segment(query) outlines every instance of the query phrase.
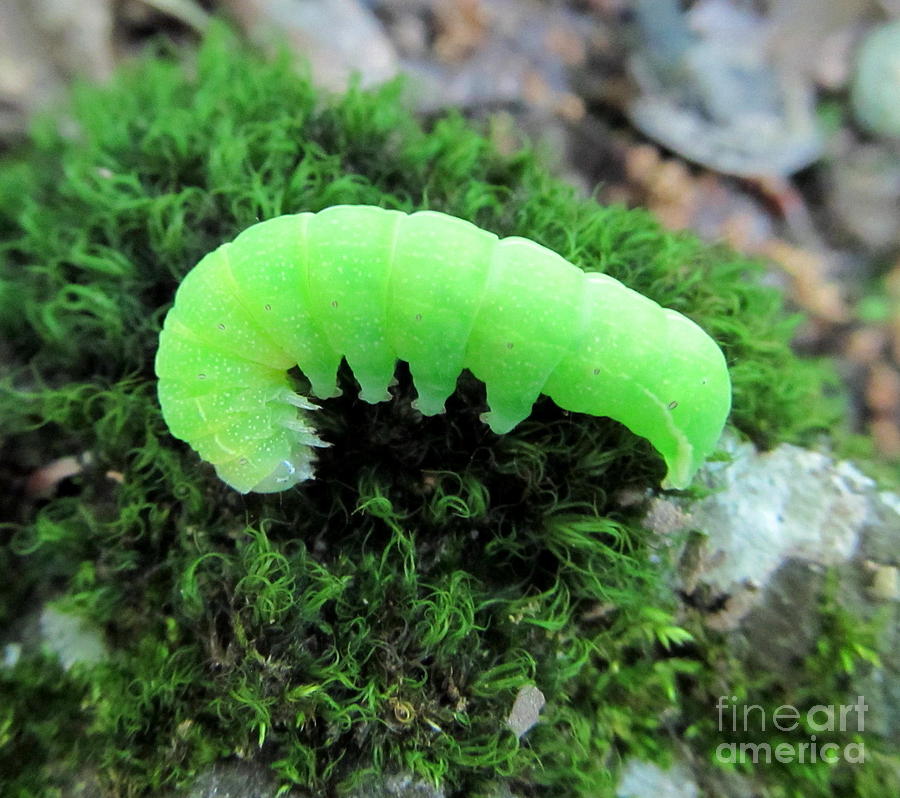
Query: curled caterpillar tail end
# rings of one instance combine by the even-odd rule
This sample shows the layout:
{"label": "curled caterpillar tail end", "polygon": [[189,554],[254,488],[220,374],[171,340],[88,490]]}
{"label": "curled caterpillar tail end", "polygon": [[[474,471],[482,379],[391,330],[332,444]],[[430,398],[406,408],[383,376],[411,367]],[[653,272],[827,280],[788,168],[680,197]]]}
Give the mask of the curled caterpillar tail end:
{"label": "curled caterpillar tail end", "polygon": [[284,432],[274,436],[275,445],[265,445],[252,455],[215,464],[217,476],[240,493],[273,493],[287,490],[301,482],[315,478],[316,449],[331,445],[318,437],[316,430],[300,419],[283,422]]}
{"label": "curled caterpillar tail end", "polygon": [[315,449],[330,445],[320,439],[312,420],[319,406],[279,384],[282,378],[276,378],[272,384],[252,389],[246,387],[214,391],[196,396],[191,393],[195,388],[191,383],[160,378],[159,395],[163,413],[174,435],[190,443],[202,458],[213,464],[220,479],[239,492],[271,493],[286,490],[301,482],[315,477]]}
{"label": "curled caterpillar tail end", "polygon": [[242,475],[230,473],[230,463],[216,466],[216,471],[220,479],[243,493],[253,492],[258,493],[274,493],[286,490],[301,482],[315,478],[315,452],[309,445],[298,441],[292,449],[290,456],[278,462],[272,471],[248,489],[243,489]]}

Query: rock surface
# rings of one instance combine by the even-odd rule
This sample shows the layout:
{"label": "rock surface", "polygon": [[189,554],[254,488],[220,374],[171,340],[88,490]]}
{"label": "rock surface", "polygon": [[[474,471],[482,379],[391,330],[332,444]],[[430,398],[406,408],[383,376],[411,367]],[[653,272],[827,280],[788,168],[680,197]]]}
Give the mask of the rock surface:
{"label": "rock surface", "polygon": [[667,770],[663,770],[654,764],[632,758],[625,766],[616,794],[618,798],[697,798],[700,794],[698,786],[694,780],[689,769],[681,763],[677,763]]}
{"label": "rock surface", "polygon": [[723,605],[707,617],[710,625],[721,630],[735,629],[754,607],[764,602],[769,588],[775,596],[781,583],[797,583],[797,568],[789,563],[801,563],[800,569],[822,574],[827,567],[854,562],[872,563],[868,567],[895,567],[900,539],[900,497],[877,489],[876,483],[848,462],[836,462],[821,453],[785,444],[769,452],[760,453],[751,444],[729,441],[724,445],[732,461],[706,464],[699,477],[713,492],[696,503],[660,498],[652,500],[644,524],[667,538],[677,531],[694,530],[700,533],[680,553],[680,590],[709,607]]}

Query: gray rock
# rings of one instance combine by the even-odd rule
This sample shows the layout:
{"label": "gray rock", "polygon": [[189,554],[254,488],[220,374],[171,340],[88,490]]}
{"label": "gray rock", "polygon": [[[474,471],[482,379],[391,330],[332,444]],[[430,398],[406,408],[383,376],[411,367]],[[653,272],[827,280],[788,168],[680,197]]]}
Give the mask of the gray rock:
{"label": "gray rock", "polygon": [[868,519],[862,531],[861,548],[866,559],[900,568],[900,495],[884,491],[876,494],[873,498]]}
{"label": "gray rock", "polygon": [[102,661],[106,656],[106,648],[100,631],[78,616],[60,610],[48,604],[42,611],[39,622],[43,645],[58,656],[64,668],[68,669],[77,663],[93,664]]}
{"label": "gray rock", "polygon": [[723,3],[697,3],[686,13],[675,0],[638,0],[634,6],[639,43],[631,55],[628,69],[641,92],[630,101],[627,111],[632,123],[645,134],[691,160],[722,172],[746,176],[786,176],[810,164],[821,156],[822,144],[815,120],[814,92],[811,83],[800,74],[778,68],[765,41],[765,20],[750,10]]}
{"label": "gray rock", "polygon": [[[875,560],[880,555],[896,557],[900,533],[895,498],[878,492],[873,481],[848,462],[835,462],[824,454],[785,444],[762,454],[751,445],[730,440],[723,444],[733,461],[708,463],[699,476],[714,492],[691,506],[658,498],[652,503],[644,523],[667,537],[679,529],[697,529],[703,537],[695,538],[682,554],[681,589],[690,595],[703,588],[710,602],[722,598],[727,604],[712,623],[722,629],[736,628],[746,614],[763,599],[766,588],[785,563],[796,559],[815,571],[847,562],[866,548]],[[665,509],[663,502],[675,505]]]}
{"label": "gray rock", "polygon": [[[822,599],[829,575],[838,581],[833,595],[839,610],[857,623],[881,630],[872,644],[880,663],[848,673],[848,699],[863,695],[869,707],[866,730],[889,739],[900,739],[900,572],[900,496],[884,491],[849,462],[836,462],[823,454],[785,445],[764,454],[731,439],[723,444],[733,461],[706,464],[699,477],[714,491],[696,503],[658,498],[652,501],[644,522],[672,544],[680,568],[675,589],[688,596],[693,606],[706,610],[702,618],[709,627],[728,634],[731,650],[750,671],[776,677],[784,684],[798,686],[805,677],[804,659],[813,652],[823,629]],[[682,547],[674,546],[678,531],[696,531]]]}
{"label": "gray rock", "polygon": [[747,612],[740,625],[740,635],[733,638],[741,658],[758,671],[779,675],[787,685],[796,685],[804,657],[811,651],[821,631],[819,612],[820,597],[825,578],[824,570],[799,560],[789,559],[775,572],[767,589],[759,594],[760,600]]}
{"label": "gray rock", "polygon": [[625,765],[616,793],[617,798],[697,798],[700,794],[699,788],[687,766],[681,763],[677,763],[667,770],[663,770],[654,764],[631,758]]}
{"label": "gray rock", "polygon": [[409,774],[395,774],[378,778],[374,778],[350,793],[346,794],[341,798],[445,798],[444,790],[416,777]]}
{"label": "gray rock", "polygon": [[506,721],[511,730],[520,738],[529,730],[538,723],[540,712],[546,703],[545,695],[534,685],[521,687],[517,694],[511,711]]}
{"label": "gray rock", "polygon": [[[310,793],[300,790],[292,790],[287,793],[279,793],[279,786],[277,781],[265,766],[251,761],[228,760],[217,763],[201,774],[184,798],[277,798],[309,798]],[[444,798],[444,790],[409,774],[395,774],[381,777],[372,777],[352,791],[340,793],[340,798]]]}
{"label": "gray rock", "polygon": [[352,0],[223,0],[222,5],[253,41],[265,47],[285,42],[310,64],[316,85],[339,91],[345,89],[353,73],[359,74],[361,85],[369,87],[382,83],[396,76],[399,69],[398,58],[393,46],[375,15],[363,3]]}
{"label": "gray rock", "polygon": [[829,161],[826,167],[829,189],[826,194],[828,204],[840,226],[873,251],[880,252],[890,251],[900,245],[900,229],[896,223],[900,210],[900,149],[895,142],[862,143],[848,131],[844,131],[829,142]]}
{"label": "gray rock", "polygon": [[856,72],[851,89],[852,108],[858,121],[877,135],[900,138],[900,49],[900,20],[894,20],[877,27],[867,35],[857,54]]}
{"label": "gray rock", "polygon": [[275,798],[277,791],[277,785],[270,772],[263,767],[252,762],[227,761],[217,763],[202,773],[197,779],[185,798]]}

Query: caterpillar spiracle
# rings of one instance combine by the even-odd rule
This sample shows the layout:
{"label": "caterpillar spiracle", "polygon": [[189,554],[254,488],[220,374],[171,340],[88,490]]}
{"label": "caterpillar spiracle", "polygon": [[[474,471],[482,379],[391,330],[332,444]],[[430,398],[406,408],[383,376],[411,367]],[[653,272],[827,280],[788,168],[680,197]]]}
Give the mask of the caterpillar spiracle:
{"label": "caterpillar spiracle", "polygon": [[684,488],[718,441],[731,405],[731,386],[725,359],[717,344],[694,322],[602,274],[586,273],[542,245],[521,237],[501,238],[459,218],[432,211],[406,213],[369,206],[344,205],[270,219],[252,226],[204,257],[183,279],[164,324],[155,363],[160,403],[169,429],[215,467],[220,478],[238,491],[276,492],[313,477],[314,447],[324,446],[310,420],[316,405],[293,392],[287,371],[296,364],[308,379],[314,396],[324,399],[337,394],[336,373],[344,356],[361,387],[360,397],[371,404],[391,399],[387,391],[398,359],[408,362],[418,397],[415,405],[425,416],[440,413],[464,367],[485,383],[490,410],[481,417],[495,433],[506,433],[527,417],[540,392],[549,396],[563,409],[613,418],[652,443],[667,463],[665,487]]}

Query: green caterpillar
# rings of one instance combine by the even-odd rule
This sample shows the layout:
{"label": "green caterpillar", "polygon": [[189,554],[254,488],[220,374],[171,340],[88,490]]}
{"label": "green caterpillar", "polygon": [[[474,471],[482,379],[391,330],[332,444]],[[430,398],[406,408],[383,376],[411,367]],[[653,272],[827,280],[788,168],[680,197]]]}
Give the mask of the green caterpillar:
{"label": "green caterpillar", "polygon": [[418,396],[415,406],[425,415],[440,413],[464,367],[485,383],[490,411],[481,417],[497,433],[506,433],[527,417],[540,392],[568,410],[613,418],[655,445],[669,468],[663,487],[684,488],[718,440],[731,406],[730,380],[722,351],[696,324],[602,274],[586,273],[534,241],[518,237],[500,238],[461,219],[429,210],[410,214],[368,206],[343,205],[312,213],[282,216],[256,224],[206,256],[185,277],[165,321],[155,362],[161,408],[173,435],[188,442],[236,491],[281,491],[313,476],[314,448],[323,445],[309,419],[316,406],[292,392],[286,371],[297,364],[310,382],[315,397],[336,396],[336,371],[344,356],[361,386],[360,398],[372,403],[390,399],[387,391],[398,359],[408,361]]}

